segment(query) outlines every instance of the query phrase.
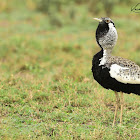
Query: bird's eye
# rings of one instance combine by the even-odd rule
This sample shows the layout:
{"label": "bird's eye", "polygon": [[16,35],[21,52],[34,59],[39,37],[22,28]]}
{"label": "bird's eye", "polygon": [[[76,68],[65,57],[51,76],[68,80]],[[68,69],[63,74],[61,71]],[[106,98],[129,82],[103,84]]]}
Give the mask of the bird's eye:
{"label": "bird's eye", "polygon": [[106,23],[110,23],[110,20],[106,20]]}

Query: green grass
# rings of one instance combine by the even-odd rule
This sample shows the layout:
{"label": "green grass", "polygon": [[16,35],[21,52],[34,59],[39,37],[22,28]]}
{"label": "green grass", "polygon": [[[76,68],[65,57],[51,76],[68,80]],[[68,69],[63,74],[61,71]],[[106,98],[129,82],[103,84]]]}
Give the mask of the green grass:
{"label": "green grass", "polygon": [[[115,97],[113,91],[107,90],[104,89],[93,80],[91,69],[91,63],[93,55],[100,50],[95,41],[95,31],[98,23],[92,20],[91,15],[82,7],[76,10],[79,10],[80,15],[78,14],[73,22],[66,18],[61,28],[58,28],[49,24],[47,16],[36,12],[26,10],[22,11],[7,13],[1,13],[0,16],[0,83],[0,139],[4,139],[8,140],[13,139],[89,139],[127,140],[129,139],[138,140],[140,137],[140,97],[133,94],[124,94],[125,101],[124,105],[123,124],[121,127],[119,124],[119,116],[118,116],[116,125],[112,128],[113,117],[115,108]],[[127,11],[122,15],[117,6],[112,17],[116,24],[116,27],[119,35],[118,42],[113,52],[114,55],[118,55],[132,60],[139,64],[140,49],[139,33],[140,35],[139,22],[140,24],[139,15],[134,13],[128,14]],[[92,15],[95,17],[100,17],[103,15]],[[130,7],[124,7],[128,10]],[[58,15],[61,17],[64,15]]]}

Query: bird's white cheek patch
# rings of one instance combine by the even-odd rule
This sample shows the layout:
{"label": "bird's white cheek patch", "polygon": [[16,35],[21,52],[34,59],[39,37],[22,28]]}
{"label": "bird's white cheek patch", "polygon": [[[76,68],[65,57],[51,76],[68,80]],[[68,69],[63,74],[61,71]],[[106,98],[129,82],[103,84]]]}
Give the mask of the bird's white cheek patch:
{"label": "bird's white cheek patch", "polygon": [[128,84],[126,83],[131,84],[140,84],[140,78],[137,78],[136,74],[134,75],[131,74],[130,69],[126,67],[122,67],[116,64],[112,64],[114,65],[111,65],[110,70],[109,72],[111,77],[116,79],[118,81],[122,83]]}
{"label": "bird's white cheek patch", "polygon": [[109,24],[109,28],[114,28],[114,27],[113,23],[109,23],[108,26]]}

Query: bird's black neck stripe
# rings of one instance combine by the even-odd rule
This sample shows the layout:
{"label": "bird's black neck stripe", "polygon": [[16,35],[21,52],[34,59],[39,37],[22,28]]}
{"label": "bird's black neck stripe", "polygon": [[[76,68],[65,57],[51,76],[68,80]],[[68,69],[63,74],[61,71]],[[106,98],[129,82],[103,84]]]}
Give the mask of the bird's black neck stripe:
{"label": "bird's black neck stripe", "polygon": [[104,23],[106,22],[101,23],[103,22],[99,23],[99,24],[96,31],[96,40],[99,46],[101,47],[100,43],[99,42],[99,38],[101,38],[106,35],[109,30],[109,28],[108,24]]}

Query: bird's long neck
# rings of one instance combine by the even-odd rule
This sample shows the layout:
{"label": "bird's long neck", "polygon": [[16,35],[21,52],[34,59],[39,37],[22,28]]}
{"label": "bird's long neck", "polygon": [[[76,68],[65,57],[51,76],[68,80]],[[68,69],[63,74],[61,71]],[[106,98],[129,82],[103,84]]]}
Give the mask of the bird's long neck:
{"label": "bird's long neck", "polygon": [[112,50],[113,49],[103,49],[103,57],[99,60],[101,60],[99,65],[102,66],[100,65],[105,65],[105,63],[106,63],[108,58],[111,56]]}
{"label": "bird's long neck", "polygon": [[111,56],[112,50],[113,49],[103,49],[103,57],[106,57]]}

